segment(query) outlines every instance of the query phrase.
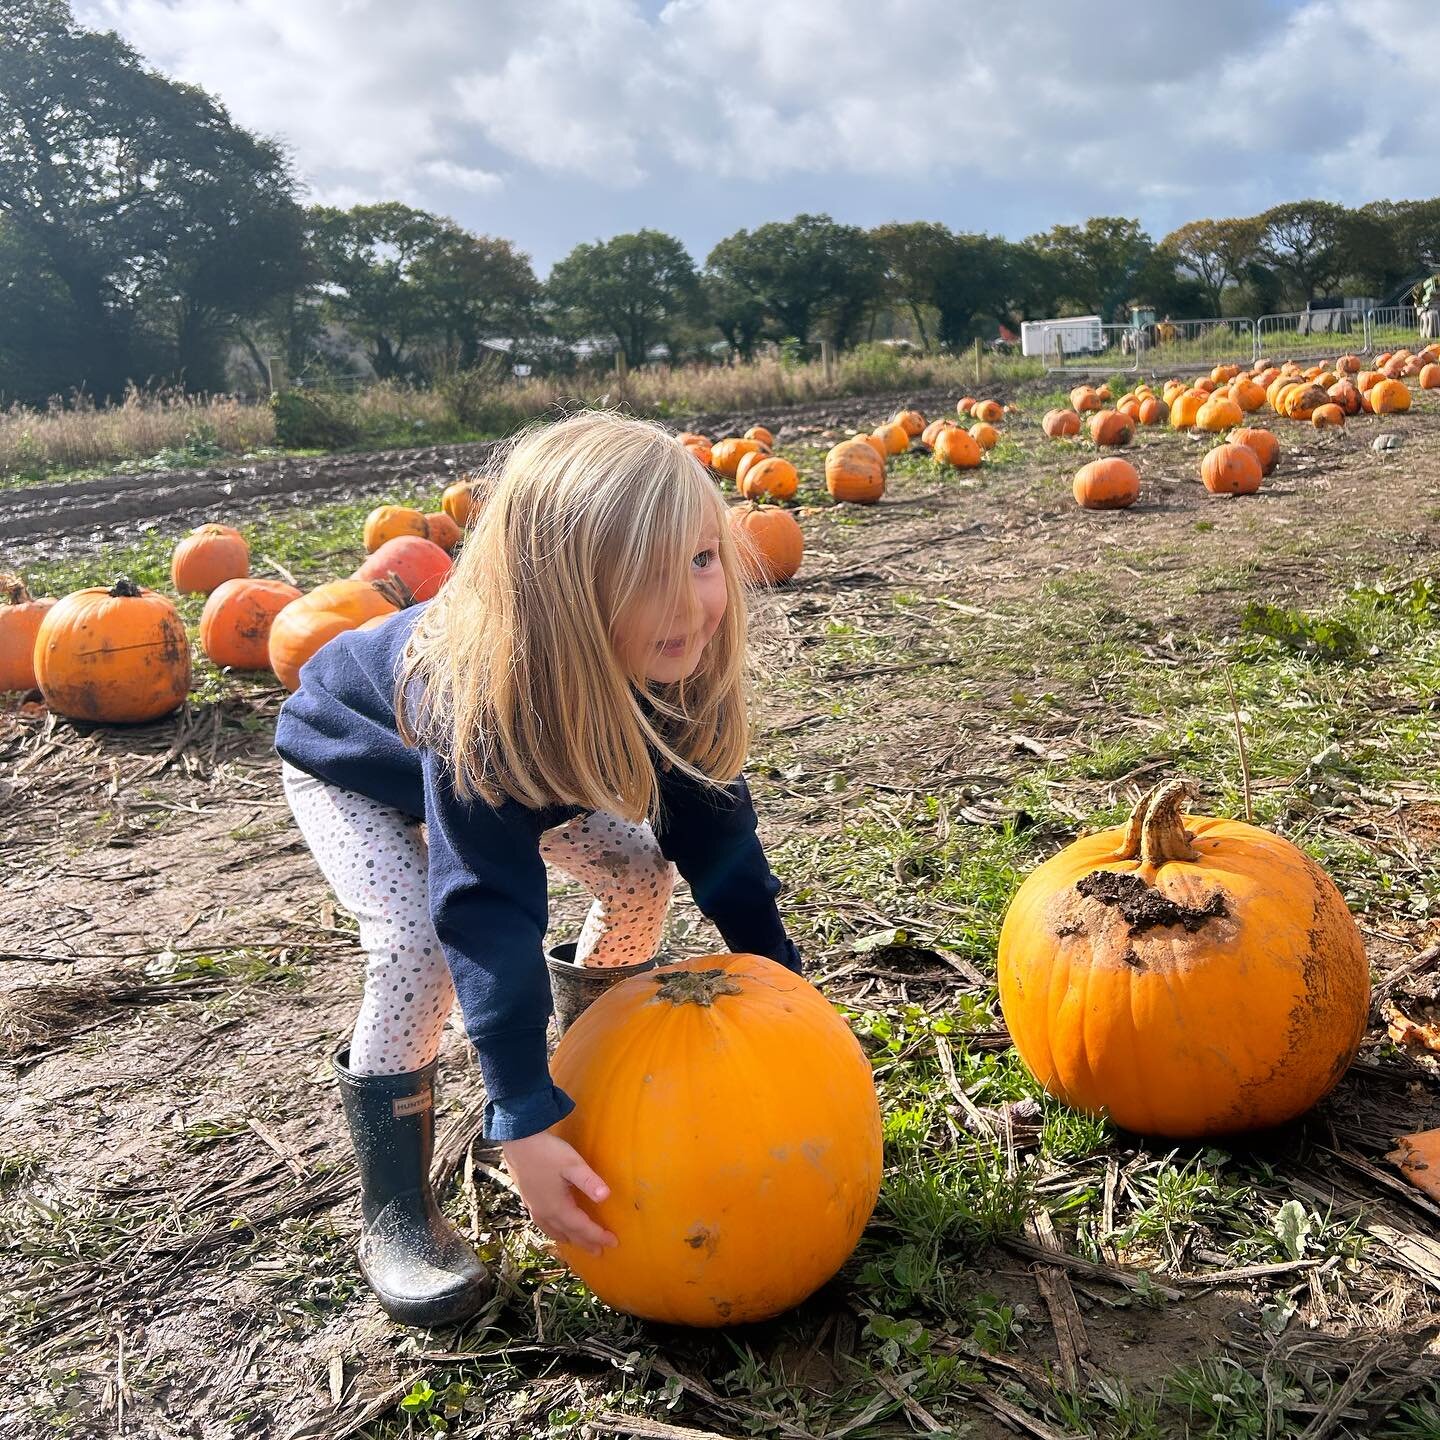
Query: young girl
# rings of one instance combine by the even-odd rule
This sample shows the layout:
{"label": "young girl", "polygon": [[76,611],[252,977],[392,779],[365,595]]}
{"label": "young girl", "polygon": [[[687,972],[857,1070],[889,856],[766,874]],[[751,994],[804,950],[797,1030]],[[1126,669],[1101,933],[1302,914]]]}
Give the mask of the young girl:
{"label": "young girl", "polygon": [[[373,629],[339,635],[306,664],[276,727],[286,793],[304,837],[341,904],[355,915],[368,964],[363,999],[349,1043],[333,1061],[358,1162],[362,1218],[360,1268],[388,1314],[407,1323],[437,1324],[471,1315],[486,1298],[484,1266],[442,1215],[429,1186],[436,1056],[456,997],[486,1085],[484,1136],[497,1141],[535,1224],[550,1236],[594,1251],[616,1241],[577,1205],[572,1186],[598,1202],[609,1193],[602,1179],[550,1128],[574,1107],[549,1078],[546,1037],[553,992],[564,1024],[597,986],[653,964],[676,868],[731,950],[758,953],[800,969],[774,902],[779,888],[756,834],[756,818],[741,771],[748,739],[743,673],[747,614],[722,496],[700,464],[660,427],[602,412],[577,415],[519,437],[441,594]],[[548,862],[589,887],[596,897],[573,955],[545,949]]]}

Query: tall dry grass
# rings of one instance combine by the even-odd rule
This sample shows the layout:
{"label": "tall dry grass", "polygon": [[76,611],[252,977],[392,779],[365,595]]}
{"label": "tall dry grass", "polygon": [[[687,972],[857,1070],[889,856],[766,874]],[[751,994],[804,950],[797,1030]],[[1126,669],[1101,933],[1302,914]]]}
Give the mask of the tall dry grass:
{"label": "tall dry grass", "polygon": [[171,388],[145,392],[132,387],[119,404],[99,406],[83,395],[66,404],[54,400],[43,412],[15,405],[0,413],[0,476],[40,476],[153,457],[164,452],[202,451],[208,448],[218,453],[237,454],[274,444],[274,417],[267,406],[227,396],[192,396]]}
{"label": "tall dry grass", "polygon": [[[580,376],[505,378],[476,371],[450,378],[427,390],[385,381],[332,395],[334,418],[346,443],[377,446],[435,442],[504,433],[557,409],[589,404],[623,405],[640,414],[662,418],[744,411],[763,421],[772,408],[836,397],[948,387],[960,392],[975,387],[973,356],[903,356],[881,346],[864,346],[841,357],[828,371],[818,363],[795,364],[774,357],[736,365],[652,366],[623,375],[603,370]],[[227,397],[187,396],[175,390],[131,390],[120,404],[99,407],[84,399],[38,411],[15,407],[0,413],[0,477],[36,477],[155,457],[201,460],[223,454],[238,454],[278,443],[274,411],[266,404]],[[983,378],[1020,378],[1041,372],[1035,363],[985,359]]]}

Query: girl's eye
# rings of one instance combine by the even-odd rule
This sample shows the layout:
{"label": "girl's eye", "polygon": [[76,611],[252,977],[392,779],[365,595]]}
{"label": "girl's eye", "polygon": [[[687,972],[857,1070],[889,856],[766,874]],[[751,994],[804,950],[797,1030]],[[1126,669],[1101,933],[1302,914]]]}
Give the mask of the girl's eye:
{"label": "girl's eye", "polygon": [[708,549],[697,553],[693,558],[693,563],[703,569],[713,565],[718,557],[715,549]]}

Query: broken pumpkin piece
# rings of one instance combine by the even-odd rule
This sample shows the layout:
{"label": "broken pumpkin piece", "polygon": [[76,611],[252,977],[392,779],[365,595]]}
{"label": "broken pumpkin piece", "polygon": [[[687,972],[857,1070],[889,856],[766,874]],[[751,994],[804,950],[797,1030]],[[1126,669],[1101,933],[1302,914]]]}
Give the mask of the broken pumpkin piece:
{"label": "broken pumpkin piece", "polygon": [[1397,1167],[1408,1181],[1435,1200],[1440,1201],[1440,1128],[1397,1137],[1396,1149],[1386,1154],[1386,1159]]}

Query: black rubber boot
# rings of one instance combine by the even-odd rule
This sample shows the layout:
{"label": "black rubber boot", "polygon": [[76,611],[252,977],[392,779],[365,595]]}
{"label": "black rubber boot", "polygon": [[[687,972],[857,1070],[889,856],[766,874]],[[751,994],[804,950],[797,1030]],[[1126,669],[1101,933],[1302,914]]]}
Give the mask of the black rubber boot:
{"label": "black rubber boot", "polygon": [[620,981],[656,968],[660,961],[658,956],[626,966],[586,966],[575,963],[576,942],[567,942],[550,948],[546,953],[558,1032],[562,1036],[570,1025],[600,996]]}
{"label": "black rubber boot", "polygon": [[362,1231],[358,1252],[360,1270],[388,1316],[404,1324],[435,1327],[474,1315],[489,1296],[489,1274],[477,1255],[445,1218],[433,1194],[429,1176],[434,1144],[434,1082],[436,1061],[416,1072],[364,1077],[348,1070],[348,1047],[332,1057],[344,1111],[358,1163],[361,1197]]}

